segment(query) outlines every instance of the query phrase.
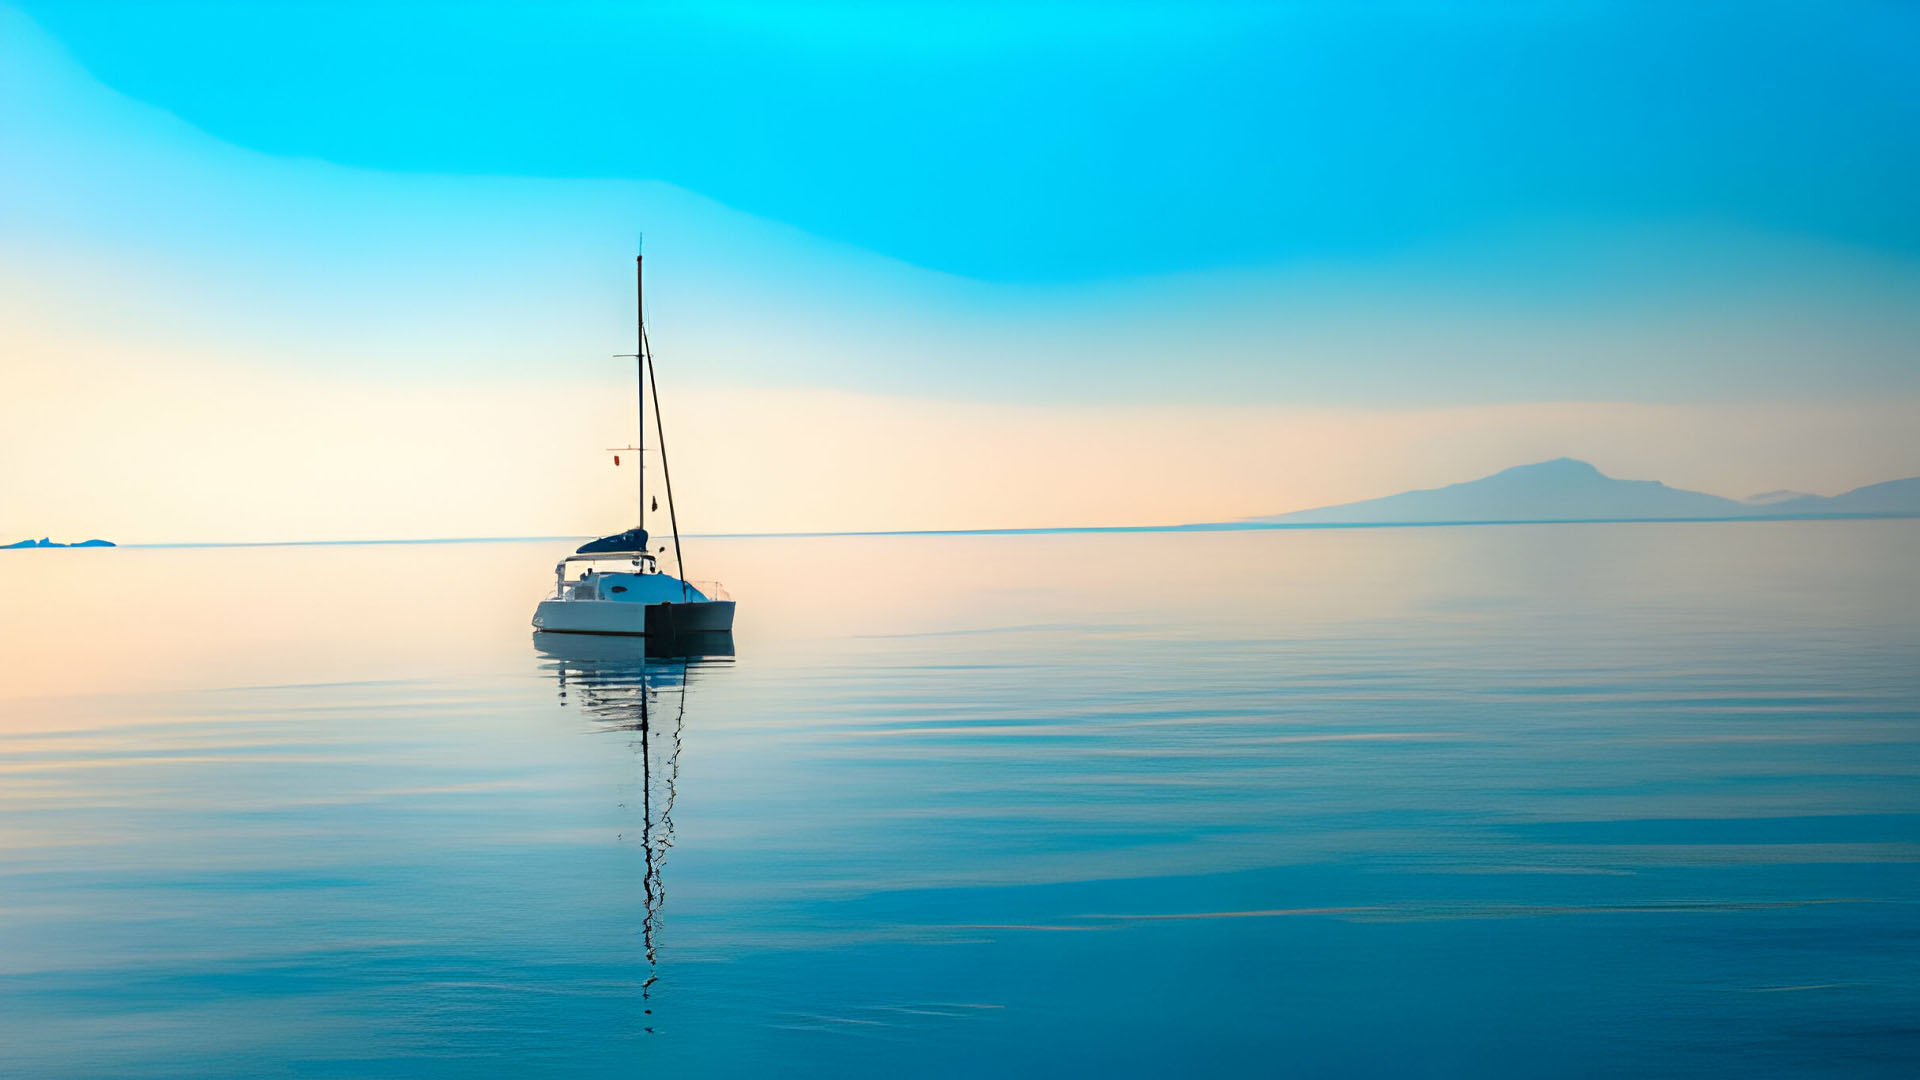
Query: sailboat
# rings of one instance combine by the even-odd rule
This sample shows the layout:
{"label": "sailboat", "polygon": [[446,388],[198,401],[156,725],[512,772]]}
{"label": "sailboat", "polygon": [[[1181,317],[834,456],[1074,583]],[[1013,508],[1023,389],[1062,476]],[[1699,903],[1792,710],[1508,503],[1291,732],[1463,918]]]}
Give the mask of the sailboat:
{"label": "sailboat", "polygon": [[[618,449],[634,452],[637,481],[637,527],[583,544],[556,565],[553,593],[539,603],[531,621],[536,630],[561,633],[635,635],[668,641],[689,635],[731,633],[735,608],[732,598],[718,582],[686,580],[651,351],[644,320],[642,256],[636,254],[636,354],[636,370],[639,435],[635,446]],[[652,387],[654,419],[675,558],[675,575],[661,571],[655,552],[646,529],[647,501],[645,455],[647,392]]]}

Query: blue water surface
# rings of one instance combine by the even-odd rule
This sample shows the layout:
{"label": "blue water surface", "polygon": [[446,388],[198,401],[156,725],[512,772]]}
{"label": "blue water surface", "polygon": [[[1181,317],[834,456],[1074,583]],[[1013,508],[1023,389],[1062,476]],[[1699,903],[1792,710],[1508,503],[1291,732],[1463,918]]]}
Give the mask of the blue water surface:
{"label": "blue water surface", "polygon": [[741,602],[734,657],[658,660],[606,639],[535,639],[526,622],[560,544],[532,542],[370,547],[8,552],[0,739],[0,1074],[42,1077],[795,1075],[1912,1076],[1920,1063],[1920,522],[1854,521],[706,541],[689,547],[694,577],[722,577]]}

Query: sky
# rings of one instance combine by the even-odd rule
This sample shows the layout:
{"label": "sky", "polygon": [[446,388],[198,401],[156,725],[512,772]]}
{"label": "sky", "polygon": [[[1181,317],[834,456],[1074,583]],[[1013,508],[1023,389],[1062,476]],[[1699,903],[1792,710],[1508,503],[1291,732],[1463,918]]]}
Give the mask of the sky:
{"label": "sky", "polygon": [[1782,488],[1828,493],[1920,471],[1920,13],[1908,4],[439,4],[29,3],[0,10],[0,534],[166,541],[585,534],[629,525],[631,473],[604,450],[631,441],[631,257],[644,232],[650,314],[684,524],[699,532],[1163,524],[1269,514],[1467,479],[1526,461],[1579,456],[1611,473],[1735,496]]}

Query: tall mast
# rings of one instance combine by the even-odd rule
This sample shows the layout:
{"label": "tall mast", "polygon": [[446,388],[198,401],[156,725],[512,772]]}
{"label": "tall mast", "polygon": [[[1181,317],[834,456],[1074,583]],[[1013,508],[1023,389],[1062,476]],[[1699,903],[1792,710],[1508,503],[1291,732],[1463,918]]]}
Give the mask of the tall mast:
{"label": "tall mast", "polygon": [[633,474],[640,478],[637,493],[639,497],[639,530],[647,533],[647,309],[639,271],[639,255],[634,253],[634,384],[639,390],[639,428],[634,445],[638,456]]}

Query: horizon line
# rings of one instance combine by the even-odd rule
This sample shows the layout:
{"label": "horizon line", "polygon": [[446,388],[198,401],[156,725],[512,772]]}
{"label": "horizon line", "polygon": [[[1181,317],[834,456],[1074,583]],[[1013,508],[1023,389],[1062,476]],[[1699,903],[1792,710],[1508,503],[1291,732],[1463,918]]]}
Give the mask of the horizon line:
{"label": "horizon line", "polygon": [[[797,539],[914,536],[991,536],[1261,531],[1465,527],[1508,525],[1599,524],[1676,524],[1901,519],[1920,518],[1920,512],[1853,512],[1674,517],[1499,518],[1464,520],[1416,520],[1373,522],[1282,522],[1236,521],[1149,525],[994,527],[967,528],[688,533],[685,539]],[[238,541],[165,541],[109,543],[112,548],[166,549],[173,548],[233,548],[303,546],[418,545],[491,543],[569,542],[596,538],[588,534],[558,535]],[[0,550],[104,550],[100,547],[79,548],[73,544]]]}

